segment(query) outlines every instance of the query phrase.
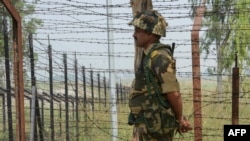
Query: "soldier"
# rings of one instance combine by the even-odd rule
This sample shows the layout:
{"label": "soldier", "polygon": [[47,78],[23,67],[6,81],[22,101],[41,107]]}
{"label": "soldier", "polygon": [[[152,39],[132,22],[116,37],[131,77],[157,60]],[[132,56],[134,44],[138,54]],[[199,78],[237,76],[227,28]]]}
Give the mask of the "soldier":
{"label": "soldier", "polygon": [[133,35],[136,47],[144,48],[140,67],[136,70],[129,97],[129,106],[131,111],[128,118],[128,125],[134,125],[133,136],[133,141],[172,141],[174,137],[174,133],[177,131],[181,134],[192,130],[190,123],[183,115],[183,109],[182,98],[180,92],[179,83],[176,76],[175,60],[173,56],[173,49],[168,45],[160,43],[160,38],[165,37],[166,29],[168,25],[163,16],[155,10],[151,10],[140,13],[137,13],[133,20],[129,24],[135,27],[134,33]]}

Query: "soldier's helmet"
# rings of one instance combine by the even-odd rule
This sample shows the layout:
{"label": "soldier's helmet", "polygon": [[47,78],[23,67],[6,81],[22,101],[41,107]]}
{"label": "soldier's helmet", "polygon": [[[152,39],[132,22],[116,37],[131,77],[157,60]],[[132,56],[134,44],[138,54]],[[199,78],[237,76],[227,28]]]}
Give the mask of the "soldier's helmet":
{"label": "soldier's helmet", "polygon": [[137,12],[135,16],[131,22],[129,24],[141,29],[145,30],[151,33],[164,37],[166,36],[166,29],[168,26],[168,24],[165,19],[160,13],[155,10],[148,10],[150,11],[138,12]]}

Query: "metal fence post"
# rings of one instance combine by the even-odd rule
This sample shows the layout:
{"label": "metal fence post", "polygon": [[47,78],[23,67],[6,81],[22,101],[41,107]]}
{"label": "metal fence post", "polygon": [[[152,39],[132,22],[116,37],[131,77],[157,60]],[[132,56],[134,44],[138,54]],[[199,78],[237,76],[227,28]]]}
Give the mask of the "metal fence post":
{"label": "metal fence post", "polygon": [[16,132],[16,140],[19,141],[25,141],[25,123],[24,104],[24,95],[23,76],[23,58],[22,39],[22,34],[21,17],[9,0],[1,0],[1,1],[4,5],[8,11],[11,15],[13,20],[13,38],[14,58],[14,71],[15,89],[16,109],[16,121],[17,119],[16,127],[17,134]]}

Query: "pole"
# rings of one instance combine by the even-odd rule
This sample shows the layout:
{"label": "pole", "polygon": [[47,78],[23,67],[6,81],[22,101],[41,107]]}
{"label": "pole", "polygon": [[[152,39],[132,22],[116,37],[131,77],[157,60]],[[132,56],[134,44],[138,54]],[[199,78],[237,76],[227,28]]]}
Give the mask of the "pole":
{"label": "pole", "polygon": [[34,112],[36,112],[35,107],[36,109],[35,105],[36,99],[36,92],[35,88],[36,90],[35,86],[32,86],[32,95],[31,102],[32,100],[31,105],[31,115],[30,119],[31,117],[30,132],[30,141],[34,141],[36,139],[34,138],[35,132],[35,128],[36,124],[35,120],[36,116],[35,118],[36,113]]}
{"label": "pole", "polygon": [[67,68],[68,70],[67,65],[67,54],[64,53],[63,55],[64,71],[64,75],[65,91],[65,100],[64,98],[65,102],[65,121],[66,119],[65,127],[66,137],[66,141],[69,141],[70,140],[69,129],[69,108],[68,104],[69,106],[68,102],[69,104],[68,97],[68,73]]}
{"label": "pole", "polygon": [[76,113],[75,111],[76,115],[76,141],[79,141],[79,117],[78,112],[79,106],[78,108],[79,104],[78,89],[78,62],[76,57],[76,53],[75,56],[75,97],[76,101],[75,99],[76,105],[76,111],[75,109]]}
{"label": "pole", "polygon": [[193,80],[193,97],[194,115],[194,140],[197,141],[202,141],[202,120],[201,101],[201,91],[200,72],[200,59],[199,40],[199,32],[201,27],[203,14],[205,10],[205,4],[206,0],[203,0],[202,6],[198,7],[196,12],[197,14],[194,20],[194,23],[193,28],[191,33],[192,51],[192,62]]}
{"label": "pole", "polygon": [[235,67],[233,69],[232,82],[233,80],[232,87],[232,125],[238,125],[239,121],[239,74],[238,61],[238,57],[236,52],[235,57]]}
{"label": "pole", "polygon": [[50,44],[50,40],[48,35],[48,41],[49,43],[48,48],[49,64],[49,81],[50,87],[49,85],[50,95],[50,120],[51,136],[51,141],[54,141],[55,140],[54,133],[55,135],[54,122],[54,113],[53,108],[54,110],[54,105],[52,104],[54,104],[53,100],[54,102],[53,82],[53,73],[52,69],[53,71],[52,55],[52,46]]}
{"label": "pole", "polygon": [[33,140],[37,139],[37,135],[36,130],[37,132],[36,125],[37,121],[36,120],[37,115],[36,111],[37,109],[36,105],[37,99],[36,87],[35,72],[34,63],[33,46],[33,36],[31,32],[29,35],[29,43],[30,57],[31,77],[32,90],[31,107],[31,113],[30,120],[31,118],[30,132],[31,130],[30,137],[30,141],[35,141]]}
{"label": "pole", "polygon": [[1,1],[4,5],[8,11],[11,15],[13,20],[13,39],[14,59],[14,70],[15,90],[16,110],[16,121],[17,119],[16,126],[16,132],[17,130],[16,136],[16,140],[19,141],[25,141],[25,125],[24,106],[24,96],[23,77],[23,59],[22,40],[22,36],[21,21],[21,17],[9,0],[1,0]]}
{"label": "pole", "polygon": [[117,108],[116,101],[115,84],[115,76],[116,76],[115,72],[116,71],[112,72],[113,71],[115,67],[115,63],[113,55],[114,53],[113,40],[112,23],[112,18],[111,13],[112,15],[112,10],[110,6],[112,5],[112,0],[106,0],[107,9],[107,29],[108,47],[108,53],[109,71],[109,77],[110,95],[111,113],[111,117],[112,137],[112,141],[117,141],[118,134],[117,117]]}
{"label": "pole", "polygon": [[[8,40],[9,40],[8,36],[8,32],[7,19],[5,14],[3,18],[4,32],[4,42],[5,60],[6,84],[7,92],[6,90],[7,98],[7,107],[8,123],[9,141],[13,141],[13,136],[12,113],[12,109],[11,86],[10,67],[10,62],[9,47]],[[3,105],[4,115],[5,113],[5,100],[3,101]],[[5,116],[3,116],[4,132],[5,130]],[[3,99],[5,99],[5,94],[4,96],[3,94]]]}

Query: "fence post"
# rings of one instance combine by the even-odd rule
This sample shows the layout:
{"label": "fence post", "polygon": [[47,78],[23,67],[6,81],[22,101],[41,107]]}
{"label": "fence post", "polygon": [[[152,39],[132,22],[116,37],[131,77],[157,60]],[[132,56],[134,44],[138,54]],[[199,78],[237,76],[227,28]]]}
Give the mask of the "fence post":
{"label": "fence post", "polygon": [[[34,55],[33,50],[33,37],[31,33],[29,35],[29,40],[30,60],[31,77],[32,93],[32,104],[34,104],[31,109],[33,114],[35,114],[31,116],[31,119],[34,118],[33,121],[33,127],[30,129],[35,131],[32,131],[30,136],[30,140],[33,141],[33,139],[37,139],[37,127],[36,125],[37,123],[40,128],[39,129],[40,136],[40,140],[43,140],[43,133],[41,119],[40,113],[39,104],[37,96],[36,80],[35,75]],[[32,109],[33,108],[35,109]]]}
{"label": "fence post", "polygon": [[[53,84],[53,73],[52,69],[53,71],[52,55],[52,48],[50,44],[50,42],[49,43],[48,48],[49,64],[49,78],[50,94],[50,120],[51,136],[51,141],[52,141],[56,140],[54,138],[54,104],[53,106],[54,102],[53,104],[54,99]],[[48,41],[51,41],[49,40],[48,38]]]}
{"label": "fence post", "polygon": [[123,86],[123,100],[125,104],[126,102],[127,99],[125,98],[127,97],[126,93],[127,95],[126,86]]}
{"label": "fence post", "polygon": [[119,104],[120,97],[119,96],[119,85],[120,84],[116,83],[116,88],[115,86],[117,98],[116,101],[116,103]]}
{"label": "fence post", "polygon": [[25,141],[25,123],[24,104],[24,99],[23,72],[23,57],[22,38],[22,29],[21,22],[22,24],[21,17],[9,0],[1,0],[4,5],[11,15],[13,20],[13,39],[14,59],[14,70],[15,90],[16,110],[16,121],[17,119],[16,126],[17,124],[16,131],[17,131],[16,136],[16,140],[19,141]]}
{"label": "fence post", "polygon": [[64,81],[65,80],[64,84],[65,82],[65,117],[66,123],[65,122],[66,127],[65,125],[66,137],[66,141],[69,141],[69,114],[68,99],[68,81],[67,66],[67,55],[65,54],[63,54],[64,70],[64,75],[65,77]]}
{"label": "fence post", "polygon": [[36,115],[35,117],[36,113],[35,115],[36,109],[35,104],[36,100],[35,102],[36,98],[36,91],[34,86],[32,86],[32,91],[31,95],[32,93],[31,102],[31,108],[30,108],[31,110],[30,119],[31,117],[30,122],[31,122],[30,127],[30,141],[32,141],[37,140],[36,131],[35,129],[36,125]]}
{"label": "fence post", "polygon": [[82,66],[82,70],[83,80],[83,95],[84,99],[83,97],[84,106],[84,110],[86,110],[86,101],[87,103],[86,96],[86,81],[85,72],[85,68],[86,67]]}
{"label": "fence post", "polygon": [[[87,123],[87,113],[86,109],[87,111],[86,106],[87,101],[86,94],[86,81],[85,72],[85,68],[86,67],[82,66],[82,70],[83,80],[83,91],[84,97],[83,95],[84,99],[83,97],[84,111],[84,122]],[[86,135],[87,132],[87,126],[86,125],[88,124],[84,124],[84,129]]]}
{"label": "fence post", "polygon": [[62,104],[61,103],[63,102],[59,102],[59,120],[60,118],[59,123],[60,133],[59,134],[61,137],[62,133]]}
{"label": "fence post", "polygon": [[[12,108],[11,91],[11,86],[10,69],[10,63],[9,48],[8,39],[9,41],[8,34],[8,29],[6,16],[5,14],[3,18],[4,34],[4,42],[5,60],[6,84],[7,92],[6,90],[7,100],[7,104],[8,122],[8,127],[9,137],[9,141],[13,141],[13,136],[12,113]],[[5,130],[5,100],[3,102],[3,106],[4,114],[3,118],[4,132]],[[5,99],[5,94],[4,96],[3,94],[3,99]]]}
{"label": "fence post", "polygon": [[233,68],[232,83],[232,123],[233,125],[237,125],[239,121],[239,70],[238,66],[237,53],[235,55],[235,67]]}
{"label": "fence post", "polygon": [[205,4],[206,0],[203,0],[202,4],[201,6],[197,8],[196,13],[197,14],[195,18],[194,17],[194,22],[191,34],[192,50],[192,61],[193,81],[193,97],[194,117],[194,140],[197,141],[202,141],[202,120],[201,101],[201,91],[200,72],[200,58],[199,39],[199,33],[201,26],[202,22],[202,18],[205,10]]}
{"label": "fence post", "polygon": [[107,105],[107,91],[106,82],[106,78],[104,74],[104,81],[103,79],[104,89],[104,95],[105,99],[104,97],[105,101],[105,108]]}
{"label": "fence post", "polygon": [[90,71],[91,83],[91,96],[92,102],[91,100],[92,107],[92,111],[93,119],[94,121],[94,111],[95,107],[93,106],[95,106],[94,99],[94,90],[93,77],[93,70]]}
{"label": "fence post", "polygon": [[122,87],[122,83],[120,79],[120,89],[119,87],[120,93],[120,100],[122,104],[123,102],[123,96]]}
{"label": "fence post", "polygon": [[75,98],[76,106],[75,104],[76,108],[75,110],[76,116],[76,141],[79,141],[79,121],[78,108],[79,104],[78,106],[79,101],[78,92],[78,62],[75,55]]}
{"label": "fence post", "polygon": [[[2,106],[3,104],[2,109],[2,114],[3,122],[2,120],[3,127],[2,128],[4,134],[6,130],[6,124],[5,126],[6,118],[5,120],[6,115],[5,106],[5,93],[0,92],[0,97],[2,97]],[[11,134],[12,136],[9,136],[13,138],[13,133]],[[14,139],[10,139],[10,138],[8,139],[12,141]],[[10,135],[10,133],[8,134]]]}
{"label": "fence post", "polygon": [[100,107],[101,101],[100,88],[100,74],[98,72],[97,76],[98,80],[98,93],[99,105]]}

